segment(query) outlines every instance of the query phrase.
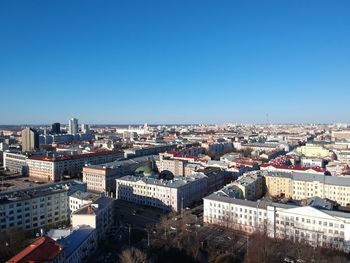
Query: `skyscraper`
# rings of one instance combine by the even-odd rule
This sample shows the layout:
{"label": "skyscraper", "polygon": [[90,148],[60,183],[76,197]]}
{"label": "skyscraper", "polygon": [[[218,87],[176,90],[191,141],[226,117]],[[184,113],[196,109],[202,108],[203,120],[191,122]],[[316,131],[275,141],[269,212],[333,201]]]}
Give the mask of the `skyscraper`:
{"label": "skyscraper", "polygon": [[59,134],[60,132],[60,123],[54,123],[52,124],[51,133],[54,134]]}
{"label": "skyscraper", "polygon": [[81,124],[81,132],[84,133],[89,133],[90,132],[90,128],[88,124]]}
{"label": "skyscraper", "polygon": [[37,131],[31,128],[24,128],[26,129],[22,130],[22,152],[38,150],[39,148],[39,135]]}
{"label": "skyscraper", "polygon": [[69,120],[69,126],[68,133],[74,135],[78,133],[78,119],[74,118],[73,118]]}

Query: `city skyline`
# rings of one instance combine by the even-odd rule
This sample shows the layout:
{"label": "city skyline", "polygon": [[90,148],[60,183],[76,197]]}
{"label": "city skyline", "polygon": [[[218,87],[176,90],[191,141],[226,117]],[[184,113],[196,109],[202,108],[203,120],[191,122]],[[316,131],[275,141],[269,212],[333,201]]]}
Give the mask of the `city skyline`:
{"label": "city skyline", "polygon": [[348,14],[350,3],[346,1],[329,2],[325,1],[291,2],[271,1],[263,3],[257,1],[237,3],[225,1],[218,5],[209,1],[165,3],[160,1],[131,3],[107,2],[100,4],[89,2],[45,2],[35,5],[31,3],[13,1],[0,4],[0,32],[4,41],[0,41],[0,89],[3,99],[0,105],[1,116],[0,124],[37,124],[57,122],[66,123],[73,115],[87,123],[104,124],[160,123],[266,123],[266,113],[270,123],[325,123],[350,122],[349,111],[346,106],[349,99],[350,69],[350,18]]}

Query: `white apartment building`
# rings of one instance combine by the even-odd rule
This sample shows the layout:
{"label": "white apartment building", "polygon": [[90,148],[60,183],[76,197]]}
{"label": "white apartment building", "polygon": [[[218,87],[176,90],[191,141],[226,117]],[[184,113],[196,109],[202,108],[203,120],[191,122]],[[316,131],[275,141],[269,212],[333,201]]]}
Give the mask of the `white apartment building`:
{"label": "white apartment building", "polygon": [[114,209],[114,203],[115,199],[107,197],[101,197],[92,203],[84,206],[77,210],[71,214],[71,219],[72,227],[78,227],[81,225],[87,225],[91,227],[96,229],[98,238],[100,240],[103,238],[107,231],[113,223]]}
{"label": "white apartment building", "polygon": [[49,181],[59,181],[65,178],[69,178],[80,177],[84,164],[98,164],[110,162],[114,161],[122,157],[122,153],[113,151],[102,151],[92,153],[82,154],[71,156],[61,156],[57,157],[43,156],[32,156],[27,159],[27,162],[29,170],[29,176],[33,178],[38,180]]}
{"label": "white apartment building", "polygon": [[180,160],[176,159],[164,158],[160,158],[160,160],[155,162],[159,172],[165,171],[169,171],[175,176],[184,176],[185,174],[185,166],[187,163],[187,161]]}
{"label": "white apartment building", "polygon": [[97,200],[99,197],[100,196],[92,193],[80,191],[78,190],[70,196],[69,197],[69,205],[70,213],[72,213],[79,209],[83,206],[90,204]]}
{"label": "white apartment building", "polygon": [[116,179],[116,198],[118,199],[168,210],[181,211],[181,209],[192,204],[192,203],[200,200],[207,192],[207,184],[208,186],[207,176],[201,173],[197,173],[190,176],[184,177],[178,177],[171,180],[161,180],[152,178],[131,176],[127,176]]}
{"label": "white apartment building", "polygon": [[86,189],[86,185],[76,181],[68,181],[63,183],[50,184],[22,189],[19,189],[0,193],[0,232],[13,228],[20,228],[26,230],[35,230],[49,226],[69,221],[68,211],[69,213],[68,196],[79,189],[82,190]]}
{"label": "white apartment building", "polygon": [[4,152],[3,155],[3,165],[5,169],[9,171],[18,173],[22,175],[27,175],[28,171],[28,168],[26,160],[27,160],[27,156],[24,154],[20,153]]}
{"label": "white apartment building", "polygon": [[337,248],[349,251],[350,247],[350,213],[329,210],[311,206],[306,206],[302,207],[294,205],[288,205],[264,201],[251,201],[238,199],[216,192],[204,198],[204,214],[203,219],[205,224],[213,224],[220,225],[248,233],[252,233],[256,231],[262,231],[272,238],[286,238],[298,242],[306,242],[313,246],[321,246]]}

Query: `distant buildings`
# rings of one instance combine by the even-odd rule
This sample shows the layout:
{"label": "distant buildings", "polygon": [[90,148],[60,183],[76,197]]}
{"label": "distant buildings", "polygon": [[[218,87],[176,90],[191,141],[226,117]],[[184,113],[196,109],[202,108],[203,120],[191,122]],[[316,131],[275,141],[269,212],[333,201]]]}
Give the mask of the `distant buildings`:
{"label": "distant buildings", "polygon": [[39,149],[39,135],[36,130],[35,130],[31,128],[24,128],[26,129],[22,130],[22,152],[27,152],[34,151]]}
{"label": "distant buildings", "polygon": [[208,183],[207,178],[204,174],[200,173],[185,177],[177,177],[170,181],[144,177],[127,176],[116,179],[116,198],[127,201],[168,210],[181,211],[184,207],[188,206],[204,197],[207,192]]}
{"label": "distant buildings", "polygon": [[127,158],[137,157],[149,155],[156,155],[162,152],[176,148],[176,145],[169,145],[165,144],[163,145],[157,145],[146,147],[140,147],[128,149],[124,150],[124,157]]}
{"label": "distant buildings", "polygon": [[81,124],[81,132],[87,134],[85,133],[90,133],[90,126],[87,124]]}
{"label": "distant buildings", "polygon": [[114,161],[122,157],[122,153],[114,151],[102,151],[100,152],[95,152],[91,153],[68,156],[51,157],[49,156],[32,156],[27,159],[28,168],[30,177],[38,180],[49,181],[59,181],[65,178],[72,178],[81,176],[82,169],[85,164],[99,164]]}
{"label": "distant buildings", "polygon": [[73,118],[69,120],[69,124],[68,131],[69,134],[75,135],[79,132],[78,123],[78,119],[74,118]]}
{"label": "distant buildings", "polygon": [[297,147],[295,151],[298,153],[302,154],[307,157],[327,158],[332,158],[333,154],[332,152],[325,148],[321,146],[312,144],[307,144],[304,146]]}
{"label": "distant buildings", "polygon": [[300,206],[275,203],[267,201],[251,201],[235,198],[235,196],[224,195],[220,192],[216,192],[204,198],[204,213],[203,220],[205,224],[209,224],[220,225],[248,233],[252,233],[258,231],[265,233],[270,237],[282,239],[286,238],[296,242],[306,242],[313,246],[324,246],[336,248],[348,251],[350,248],[350,214],[331,210],[315,205],[300,207]]}
{"label": "distant buildings", "polygon": [[333,141],[339,141],[346,140],[350,141],[350,130],[344,130],[342,131],[332,131],[332,135],[331,137]]}
{"label": "distant buildings", "polygon": [[53,123],[51,127],[51,133],[54,134],[59,134],[61,133],[60,124],[61,123]]}

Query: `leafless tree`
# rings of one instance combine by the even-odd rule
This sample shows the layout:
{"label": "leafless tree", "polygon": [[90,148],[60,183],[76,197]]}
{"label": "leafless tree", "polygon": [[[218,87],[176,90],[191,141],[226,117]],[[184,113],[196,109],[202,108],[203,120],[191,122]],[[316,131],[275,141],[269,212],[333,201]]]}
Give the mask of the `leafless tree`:
{"label": "leafless tree", "polygon": [[137,248],[132,247],[122,251],[122,252],[119,257],[120,263],[149,263],[150,261],[148,259],[146,254]]}

